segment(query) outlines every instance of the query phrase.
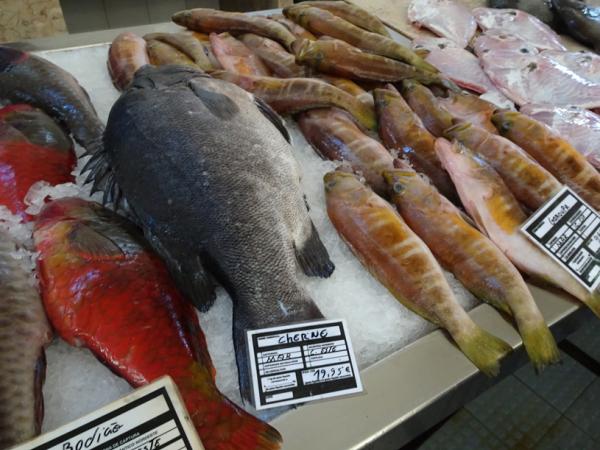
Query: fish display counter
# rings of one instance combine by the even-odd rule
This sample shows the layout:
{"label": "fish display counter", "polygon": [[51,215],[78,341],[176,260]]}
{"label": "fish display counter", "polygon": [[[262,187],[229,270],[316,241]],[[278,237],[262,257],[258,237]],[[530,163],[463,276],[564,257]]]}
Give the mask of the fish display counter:
{"label": "fish display counter", "polygon": [[[514,189],[516,209],[537,210],[562,184],[514,147],[520,133],[508,111],[498,112],[485,100],[470,119],[473,130],[455,122],[465,99],[473,104],[480,100],[459,90],[457,85],[485,95],[489,79],[475,83],[445,71],[400,34],[359,14],[364,35],[337,37],[334,30],[318,28],[344,15],[326,2],[315,3],[287,11],[278,21],[293,20],[284,33],[269,25],[259,33],[237,15],[223,19],[235,35],[213,32],[193,42],[173,23],[27,41],[9,45],[49,61],[73,75],[89,95],[101,123],[108,123],[103,143],[112,150],[100,158],[98,133],[77,135],[71,125],[78,160],[72,178],[33,185],[20,207],[22,218],[39,216],[33,229],[47,315],[64,340],[93,349],[119,377],[95,359],[88,349],[71,347],[57,338],[48,348],[43,432],[50,431],[125,395],[157,371],[156,361],[131,371],[122,361],[140,358],[162,339],[177,350],[177,337],[168,333],[131,337],[129,354],[115,336],[136,318],[167,330],[172,320],[184,321],[183,344],[193,346],[196,313],[206,339],[192,382],[176,368],[178,384],[189,409],[199,408],[203,398],[191,400],[190,383],[213,384],[209,373],[216,368],[215,394],[245,407],[220,406],[258,430],[268,445],[247,448],[270,448],[274,433],[249,415],[257,415],[281,433],[284,449],[398,449],[530,359],[540,368],[557,360],[555,341],[561,341],[593,313],[559,288],[522,281],[512,262],[529,275],[547,274],[528,255],[506,249],[508,260],[490,241],[506,238],[463,200],[466,188],[451,167],[474,168],[469,150],[455,151],[465,145],[485,156],[490,141],[477,150],[484,133],[535,179],[529,185],[498,162],[489,183],[500,177]],[[187,100],[170,101],[184,89],[172,80],[181,77],[212,114],[210,127],[197,131],[196,141],[214,132],[207,158],[220,158],[219,141],[236,138],[236,130],[221,126],[236,108],[246,109],[244,126],[255,127],[253,159],[266,147],[278,164],[268,176],[284,178],[283,187],[267,203],[293,217],[294,237],[310,231],[308,257],[295,247],[301,273],[289,269],[319,313],[296,319],[345,319],[360,371],[363,390],[350,396],[312,402],[297,407],[255,411],[238,380],[239,334],[233,336],[232,302],[223,288],[217,288],[214,300],[200,296],[185,276],[203,269],[179,258],[178,269],[169,264],[175,247],[145,230],[153,248],[168,262],[166,267],[141,244],[142,236],[118,215],[106,213],[71,196],[119,205],[123,188],[128,205],[139,211],[162,201],[165,185],[137,186],[137,167],[152,144],[146,140],[154,131],[171,140],[167,116]],[[60,258],[82,261],[90,255],[102,255],[95,270],[144,270],[150,280],[166,280],[160,295],[140,285],[106,293],[89,288],[99,302],[85,311],[86,316],[115,315],[112,327],[94,332],[94,324],[71,319],[82,313],[76,301],[65,301]],[[508,285],[503,312],[491,306],[498,299],[481,288],[485,274],[460,266],[464,248],[437,253],[435,238],[442,236],[486,249]],[[390,234],[402,242],[413,242],[409,252],[421,257],[401,270],[394,264],[369,272],[383,257],[372,248],[386,248]],[[202,189],[211,190],[215,182],[236,183],[246,170],[256,170],[251,157],[220,161],[224,172],[215,178],[201,170]],[[285,143],[290,140],[301,177],[299,186],[309,212],[289,206],[302,197],[294,188],[293,164],[274,148]],[[424,150],[398,156],[387,149],[407,147],[407,134],[394,128],[397,123],[410,124]],[[542,323],[528,342],[527,325],[508,317],[521,307],[520,297],[533,298],[523,313]],[[258,109],[237,89],[227,94],[236,104],[214,100],[223,79],[254,93]],[[377,217],[363,220],[373,245],[361,248],[363,231],[350,227],[366,202]],[[226,189],[207,202],[205,217],[240,200]],[[332,136],[372,152],[361,156],[339,156],[345,150],[324,143]],[[286,319],[297,303],[273,303],[255,308]],[[186,48],[175,62],[193,69],[139,68],[128,91],[135,70],[149,62],[158,66],[173,62],[172,48]],[[175,312],[167,317],[159,307],[140,306],[155,296],[167,296]],[[220,446],[209,425],[196,425],[208,448]],[[440,202],[421,207],[431,215],[425,222],[410,209],[424,197]],[[193,299],[200,312],[192,312],[166,274],[167,265],[180,291]],[[193,24],[209,19],[180,14],[173,20],[194,30]],[[122,310],[118,302],[122,295],[134,298],[140,310]],[[252,329],[268,323],[253,312],[243,317]],[[250,212],[238,205],[230,223],[240,224]],[[461,202],[491,240],[475,230],[474,222],[455,206]],[[163,356],[176,366],[188,361],[175,350]],[[560,285],[585,302],[587,295],[567,281]],[[287,84],[290,77],[317,77],[324,81]],[[293,290],[280,273],[272,289]],[[27,235],[32,230],[17,220],[10,231]],[[170,216],[180,237],[189,222]],[[447,90],[443,108],[426,106],[438,103],[435,91]],[[281,248],[271,229],[259,238]],[[275,17],[281,10],[253,12],[254,17]],[[517,100],[491,88],[504,105]],[[91,194],[84,186],[89,178],[102,193]],[[65,249],[55,239],[59,233],[72,241]],[[85,285],[79,274],[69,274],[73,286]],[[339,38],[311,40],[310,31]],[[478,336],[477,345],[463,335],[466,328]],[[277,274],[285,265],[270,267],[267,257],[263,266]],[[183,153],[187,138],[173,135]],[[383,223],[391,224],[387,235],[376,234]],[[593,203],[597,199],[582,188],[578,193]],[[203,65],[215,80],[195,73]],[[260,272],[250,260],[242,270]],[[100,240],[82,225],[105,234]],[[495,134],[496,127],[510,128],[510,133]],[[106,158],[119,158],[119,151],[130,158],[107,162]],[[179,116],[197,114],[193,105]],[[169,167],[169,155],[160,160],[161,167]],[[532,245],[523,238],[515,246]],[[419,285],[428,296],[411,289]],[[414,170],[427,174],[426,183]],[[251,255],[259,259],[262,246]],[[145,99],[138,93],[153,90]],[[46,198],[55,201],[42,209]],[[10,220],[0,209],[0,220]],[[135,297],[142,290],[148,298]]]}

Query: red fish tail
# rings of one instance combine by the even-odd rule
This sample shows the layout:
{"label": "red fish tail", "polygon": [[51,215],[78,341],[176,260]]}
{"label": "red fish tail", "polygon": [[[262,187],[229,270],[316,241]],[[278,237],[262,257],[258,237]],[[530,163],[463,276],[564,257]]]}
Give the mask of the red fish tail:
{"label": "red fish tail", "polygon": [[178,383],[189,413],[206,450],[275,450],[281,448],[281,435],[273,427],[244,411],[219,392],[212,380],[212,375],[208,368],[198,367],[194,370],[193,379]]}

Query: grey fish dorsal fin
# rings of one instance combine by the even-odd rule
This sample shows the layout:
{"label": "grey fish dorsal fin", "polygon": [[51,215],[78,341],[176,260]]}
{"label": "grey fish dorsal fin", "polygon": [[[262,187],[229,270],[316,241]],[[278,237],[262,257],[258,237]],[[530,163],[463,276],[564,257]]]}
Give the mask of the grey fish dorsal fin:
{"label": "grey fish dorsal fin", "polygon": [[291,144],[291,138],[282,118],[280,117],[278,113],[273,110],[266,102],[259,98],[255,96],[254,101],[259,110],[281,133],[287,142]]}
{"label": "grey fish dorsal fin", "polygon": [[191,82],[189,86],[196,96],[206,106],[207,110],[220,119],[225,120],[232,120],[240,111],[236,103],[226,95],[221,93],[212,91],[205,89],[197,83]]}

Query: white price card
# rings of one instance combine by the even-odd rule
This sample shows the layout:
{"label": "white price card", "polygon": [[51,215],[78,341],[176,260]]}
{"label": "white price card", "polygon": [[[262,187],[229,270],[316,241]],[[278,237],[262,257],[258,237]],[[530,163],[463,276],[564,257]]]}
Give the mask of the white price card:
{"label": "white price card", "polygon": [[123,398],[104,407],[97,411],[12,449],[13,450],[200,450],[204,449],[172,379],[168,377],[163,377]]}
{"label": "white price card", "polygon": [[255,406],[258,410],[362,392],[362,385],[345,320],[320,320],[291,325],[248,331],[251,372]]}
{"label": "white price card", "polygon": [[591,292],[595,290],[600,283],[600,215],[568,187],[564,188],[530,217],[521,229],[530,239],[573,275],[577,280]]}

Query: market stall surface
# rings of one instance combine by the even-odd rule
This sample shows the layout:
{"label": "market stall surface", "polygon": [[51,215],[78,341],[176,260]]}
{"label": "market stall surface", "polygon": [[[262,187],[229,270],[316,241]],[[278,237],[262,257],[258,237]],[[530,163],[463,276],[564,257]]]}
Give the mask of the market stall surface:
{"label": "market stall surface", "polygon": [[405,446],[402,450],[592,450],[600,448],[600,411],[597,406],[600,399],[600,322],[593,318],[560,344],[562,364],[548,368],[542,376],[536,375],[531,364],[527,364],[469,403],[446,421]]}

